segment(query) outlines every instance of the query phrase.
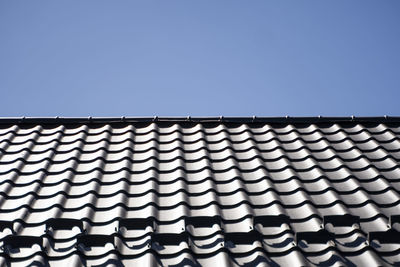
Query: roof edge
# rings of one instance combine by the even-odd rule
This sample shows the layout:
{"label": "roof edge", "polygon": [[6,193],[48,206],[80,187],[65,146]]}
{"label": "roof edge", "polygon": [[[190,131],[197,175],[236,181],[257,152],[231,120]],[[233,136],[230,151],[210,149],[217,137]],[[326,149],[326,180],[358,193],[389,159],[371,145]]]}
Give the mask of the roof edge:
{"label": "roof edge", "polygon": [[259,117],[255,116],[251,117],[226,117],[222,116],[216,117],[193,117],[189,116],[185,117],[160,117],[156,116],[152,117],[126,117],[121,117],[0,117],[0,124],[76,124],[99,123],[144,122],[213,122],[248,123],[255,123],[259,122],[264,123],[301,123],[344,122],[376,122],[381,123],[396,122],[400,122],[400,116],[387,116],[365,117],[358,117],[354,116],[346,117],[324,117],[320,116],[316,117],[292,117],[288,116],[282,117]]}

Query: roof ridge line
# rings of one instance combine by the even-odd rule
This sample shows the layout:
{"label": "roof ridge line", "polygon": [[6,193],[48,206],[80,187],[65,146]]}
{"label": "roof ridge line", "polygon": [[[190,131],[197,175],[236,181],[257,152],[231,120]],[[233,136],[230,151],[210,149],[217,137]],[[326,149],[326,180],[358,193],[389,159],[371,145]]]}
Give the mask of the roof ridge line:
{"label": "roof ridge line", "polygon": [[16,124],[25,123],[30,124],[34,123],[45,124],[68,124],[72,123],[76,124],[97,123],[137,122],[215,122],[246,123],[254,123],[258,122],[265,123],[308,123],[331,122],[400,122],[400,116],[364,116],[358,117],[354,116],[344,117],[339,116],[337,117],[325,117],[321,116],[315,117],[292,117],[288,116],[278,117],[260,117],[256,116],[232,117],[217,116],[213,117],[194,117],[190,116],[182,117],[161,117],[157,116],[151,117],[90,117],[58,117],[0,117],[0,124]]}

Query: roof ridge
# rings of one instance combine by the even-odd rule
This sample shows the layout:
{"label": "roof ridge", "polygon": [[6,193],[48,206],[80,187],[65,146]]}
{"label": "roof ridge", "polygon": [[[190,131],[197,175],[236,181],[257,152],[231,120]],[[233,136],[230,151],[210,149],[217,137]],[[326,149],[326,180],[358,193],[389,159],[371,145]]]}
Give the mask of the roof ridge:
{"label": "roof ridge", "polygon": [[90,117],[60,117],[0,117],[0,124],[38,123],[43,124],[61,124],[59,123],[67,124],[72,123],[76,124],[97,123],[137,122],[216,122],[251,123],[259,122],[266,123],[308,123],[331,122],[382,122],[380,123],[389,122],[400,122],[400,116],[364,116],[358,117],[354,116],[344,117],[325,117],[321,116],[313,117],[292,117],[288,116],[280,117],[260,117],[256,116],[248,117],[226,117],[222,116],[208,117],[193,117],[189,116],[185,117],[161,117],[157,116],[151,117]]}

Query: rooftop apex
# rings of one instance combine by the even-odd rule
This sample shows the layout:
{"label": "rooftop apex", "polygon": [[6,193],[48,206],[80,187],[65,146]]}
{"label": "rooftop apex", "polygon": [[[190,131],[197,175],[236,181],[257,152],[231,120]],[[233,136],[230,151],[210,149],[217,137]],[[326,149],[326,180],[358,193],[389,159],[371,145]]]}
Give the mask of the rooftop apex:
{"label": "rooftop apex", "polygon": [[152,117],[124,117],[126,116],[118,117],[55,117],[0,117],[0,124],[33,124],[65,124],[74,123],[72,124],[81,123],[85,124],[88,123],[107,123],[130,122],[209,122],[253,123],[255,122],[270,123],[305,123],[334,122],[376,122],[381,123],[396,122],[400,122],[400,116],[387,116],[365,117],[358,117],[354,116],[344,117],[324,117],[320,116],[314,117],[293,117],[289,116],[279,117],[260,117],[256,116],[248,117],[226,117],[222,116],[212,117],[193,117],[189,116],[185,117],[160,117],[156,116]]}

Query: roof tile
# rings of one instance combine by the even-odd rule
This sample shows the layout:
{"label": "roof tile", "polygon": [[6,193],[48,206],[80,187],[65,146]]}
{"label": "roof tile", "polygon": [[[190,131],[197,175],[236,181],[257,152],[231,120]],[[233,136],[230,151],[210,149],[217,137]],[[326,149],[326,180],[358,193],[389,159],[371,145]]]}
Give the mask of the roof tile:
{"label": "roof tile", "polygon": [[[334,266],[351,265],[370,266],[395,265],[400,262],[400,246],[395,237],[399,234],[400,226],[395,222],[392,226],[388,218],[400,215],[400,199],[399,195],[400,121],[398,118],[262,118],[250,119],[230,118],[180,119],[158,118],[156,122],[145,118],[44,119],[0,119],[0,231],[0,243],[9,246],[0,253],[0,260],[6,264],[25,265],[37,263],[53,265],[97,265],[102,264],[131,265],[266,265],[325,265]],[[26,245],[18,251],[12,248],[22,243]]]}

